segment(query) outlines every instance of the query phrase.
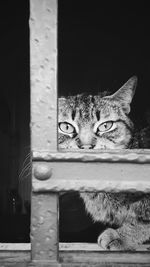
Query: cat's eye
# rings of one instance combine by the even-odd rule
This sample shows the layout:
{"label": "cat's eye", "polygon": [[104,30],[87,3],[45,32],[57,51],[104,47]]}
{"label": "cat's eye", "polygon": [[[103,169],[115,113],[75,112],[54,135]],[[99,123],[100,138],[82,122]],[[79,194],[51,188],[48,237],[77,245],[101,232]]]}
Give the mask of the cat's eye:
{"label": "cat's eye", "polygon": [[59,125],[59,129],[63,132],[67,134],[70,134],[75,133],[75,129],[74,126],[67,122],[60,122]]}
{"label": "cat's eye", "polygon": [[100,132],[105,132],[111,129],[113,125],[113,121],[107,121],[99,125],[100,126],[96,129]]}

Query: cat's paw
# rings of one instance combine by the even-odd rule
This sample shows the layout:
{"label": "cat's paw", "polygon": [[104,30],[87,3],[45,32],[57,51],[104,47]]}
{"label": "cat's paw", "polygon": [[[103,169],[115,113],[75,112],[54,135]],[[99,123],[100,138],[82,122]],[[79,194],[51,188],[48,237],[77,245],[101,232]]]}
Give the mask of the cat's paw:
{"label": "cat's paw", "polygon": [[103,232],[98,238],[98,245],[102,247],[103,249],[108,250],[125,250],[125,248],[123,242],[120,237],[120,236],[116,230],[111,228],[109,228]]}

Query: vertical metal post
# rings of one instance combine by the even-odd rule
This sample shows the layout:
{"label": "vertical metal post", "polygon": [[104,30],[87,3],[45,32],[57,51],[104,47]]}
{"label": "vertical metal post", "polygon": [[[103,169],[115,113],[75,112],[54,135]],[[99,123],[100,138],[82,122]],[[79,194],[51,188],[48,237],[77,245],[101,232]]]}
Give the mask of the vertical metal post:
{"label": "vertical metal post", "polygon": [[57,0],[30,0],[30,53],[31,83],[31,139],[32,151],[56,151],[57,147],[57,100],[56,79],[57,50]]}
{"label": "vertical metal post", "polygon": [[[32,151],[57,151],[57,96],[56,83],[57,71],[56,67],[57,61],[57,0],[30,0],[30,54],[31,62],[30,60],[31,76],[31,147]],[[58,221],[58,194],[50,193],[42,193],[32,193],[31,222],[31,235],[32,261],[37,266],[58,266],[58,231],[57,227]],[[43,177],[47,177],[44,172],[48,170],[41,171],[40,169],[36,171],[38,180]],[[33,159],[33,172],[34,170],[34,157]]]}
{"label": "vertical metal post", "polygon": [[58,266],[57,261],[58,263],[58,237],[57,233],[58,223],[58,215],[57,211],[58,205],[57,198],[55,194],[42,194],[44,193],[39,194],[33,193],[32,196],[32,216],[31,221],[32,219],[31,232],[32,255],[32,261],[36,263],[37,264],[43,264],[42,266],[49,264],[48,266]]}

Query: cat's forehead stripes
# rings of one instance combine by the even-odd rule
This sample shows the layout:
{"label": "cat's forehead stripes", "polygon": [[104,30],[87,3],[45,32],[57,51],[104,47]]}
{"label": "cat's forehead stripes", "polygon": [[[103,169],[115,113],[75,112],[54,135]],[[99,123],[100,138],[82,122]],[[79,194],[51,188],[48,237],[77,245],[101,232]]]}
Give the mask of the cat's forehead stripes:
{"label": "cat's forehead stripes", "polygon": [[76,95],[78,96],[74,96],[66,98],[66,101],[62,103],[63,105],[61,109],[61,100],[59,106],[60,106],[59,110],[63,112],[63,116],[69,116],[74,120],[78,118],[86,120],[90,120],[93,119],[95,112],[95,98],[92,96],[80,95]]}
{"label": "cat's forehead stripes", "polygon": [[97,109],[95,113],[96,115],[97,121],[101,120],[100,119],[100,110]]}
{"label": "cat's forehead stripes", "polygon": [[85,124],[89,122],[94,122],[102,120],[109,119],[115,120],[119,117],[123,117],[121,115],[121,111],[118,104],[115,103],[115,101],[106,99],[100,95],[95,96],[87,95],[86,95],[82,94],[84,95],[70,96],[65,99],[60,100],[59,107],[59,111],[61,118],[66,119],[71,119],[71,120]]}

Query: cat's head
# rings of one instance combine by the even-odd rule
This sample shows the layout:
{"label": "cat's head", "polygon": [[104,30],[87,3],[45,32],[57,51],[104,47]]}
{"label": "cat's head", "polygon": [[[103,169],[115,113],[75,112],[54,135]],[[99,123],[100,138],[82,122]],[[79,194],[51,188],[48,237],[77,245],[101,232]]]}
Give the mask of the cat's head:
{"label": "cat's head", "polygon": [[133,124],[128,115],[130,111],[130,106],[135,90],[137,82],[137,77],[133,76],[115,93],[107,96],[103,94],[93,95],[85,95],[83,94],[74,96],[70,96],[66,98],[62,97],[60,98],[58,103],[59,107],[58,130],[58,141],[60,149],[123,149],[128,148],[131,141],[132,140]]}

